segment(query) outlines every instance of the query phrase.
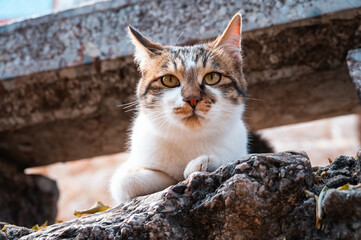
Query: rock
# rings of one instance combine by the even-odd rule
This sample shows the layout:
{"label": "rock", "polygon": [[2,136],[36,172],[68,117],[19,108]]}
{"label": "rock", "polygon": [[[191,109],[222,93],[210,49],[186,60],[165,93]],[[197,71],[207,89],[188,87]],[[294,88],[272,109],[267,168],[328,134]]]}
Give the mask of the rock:
{"label": "rock", "polygon": [[[330,166],[322,167],[314,167],[315,172],[312,171],[310,163],[306,154],[302,152],[286,152],[271,154],[256,154],[246,156],[235,162],[222,167],[211,173],[197,173],[192,175],[186,180],[155,194],[139,197],[104,212],[53,225],[37,232],[32,232],[28,230],[14,227],[13,236],[24,236],[20,239],[159,239],[293,239],[315,239],[334,240],[343,239],[352,240],[361,239],[361,189],[339,191],[331,188],[326,194],[322,204],[323,217],[320,223],[320,228],[316,228],[316,203],[314,197],[307,197],[304,193],[305,188],[318,194],[324,186],[341,187],[345,181],[352,184],[360,183],[361,150],[356,158],[343,156],[336,158]],[[335,182],[335,178],[343,180]],[[1,232],[0,237],[5,235]]]}
{"label": "rock", "polygon": [[22,239],[36,239],[40,238],[53,239],[103,239],[107,238],[112,239],[270,239],[283,234],[281,223],[287,219],[290,212],[304,201],[304,190],[311,188],[313,177],[311,166],[306,154],[301,152],[283,152],[285,153],[252,155],[246,156],[235,162],[222,167],[211,173],[200,173],[194,174],[186,180],[161,192],[136,198],[126,204],[122,204],[105,212],[50,226],[47,228],[23,237]]}
{"label": "rock", "polygon": [[[321,229],[316,229],[316,219],[315,215],[316,211],[316,203],[314,198],[305,199],[303,203],[291,212],[286,222],[283,222],[283,229],[286,239],[319,239],[336,240],[343,239],[348,240],[355,239],[361,239],[361,190],[351,190],[339,191],[335,189],[330,189],[326,194],[325,198],[322,204],[322,209],[324,216],[321,222]],[[347,183],[355,185],[361,182],[361,149],[357,154],[356,158],[342,155],[334,159],[331,165],[324,167],[315,167],[316,172],[314,185],[310,190],[318,195],[324,186],[331,188],[335,188],[340,187]]]}
{"label": "rock", "polygon": [[0,239],[3,240],[7,239],[16,240],[23,236],[27,235],[31,233],[35,232],[35,230],[29,229],[25,227],[21,227],[3,222],[0,222]]}
{"label": "rock", "polygon": [[316,185],[310,190],[318,195],[321,191],[324,186],[331,188],[336,188],[348,183],[354,185],[355,185],[361,182],[361,149],[357,154],[357,158],[341,155],[334,159],[331,165],[324,167],[315,167],[315,170],[317,170],[316,179]]}
{"label": "rock", "polygon": [[50,224],[54,223],[57,211],[56,206],[59,194],[57,187],[56,182],[46,177],[39,175],[27,175],[2,159],[0,159],[0,221],[3,221],[21,226],[30,227],[36,224],[43,224],[46,220]]}

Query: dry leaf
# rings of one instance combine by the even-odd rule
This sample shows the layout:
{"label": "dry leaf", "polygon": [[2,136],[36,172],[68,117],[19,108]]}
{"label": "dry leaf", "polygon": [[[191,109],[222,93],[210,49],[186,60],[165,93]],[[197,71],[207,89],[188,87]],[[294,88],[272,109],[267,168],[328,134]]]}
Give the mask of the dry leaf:
{"label": "dry leaf", "polygon": [[352,185],[348,183],[336,189],[341,191],[346,190],[351,190],[357,188],[361,188],[361,183],[360,183],[356,185]]}
{"label": "dry leaf", "polygon": [[322,207],[322,203],[324,199],[326,193],[329,189],[326,185],[322,190],[319,196],[315,195],[316,203],[316,226],[319,230],[320,228],[320,220],[321,220],[323,216]]}
{"label": "dry leaf", "polygon": [[38,231],[47,227],[48,225],[48,221],[46,221],[41,225],[40,226],[37,224],[32,227],[32,229]]}
{"label": "dry leaf", "polygon": [[315,197],[315,194],[312,192],[308,190],[304,190],[305,195],[309,198],[311,198]]}
{"label": "dry leaf", "polygon": [[88,209],[78,211],[76,210],[74,211],[74,215],[78,217],[80,217],[84,214],[93,214],[98,212],[102,212],[108,210],[110,207],[106,205],[105,206],[102,202],[98,201],[93,206]]}
{"label": "dry leaf", "polygon": [[342,186],[337,188],[337,190],[343,191],[341,190],[346,190],[350,189],[350,184],[348,183]]}

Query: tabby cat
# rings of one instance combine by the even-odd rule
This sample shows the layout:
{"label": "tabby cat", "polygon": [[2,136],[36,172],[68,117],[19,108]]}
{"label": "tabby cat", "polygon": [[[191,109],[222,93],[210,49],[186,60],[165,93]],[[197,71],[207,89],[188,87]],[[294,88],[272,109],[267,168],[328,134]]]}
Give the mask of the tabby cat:
{"label": "tabby cat", "polygon": [[242,60],[240,44],[241,40],[241,14],[237,13],[232,19],[224,32],[213,42],[184,47],[174,46],[166,46],[153,42],[145,37],[133,28],[129,26],[130,37],[135,47],[135,60],[142,74],[137,90],[137,95],[139,102],[139,111],[132,128],[129,159],[118,167],[111,180],[110,191],[116,202],[125,202],[137,196],[149,194],[161,190],[186,178],[196,172],[212,171],[222,165],[235,160],[242,156],[247,154],[247,130],[242,118],[247,85],[242,70]]}

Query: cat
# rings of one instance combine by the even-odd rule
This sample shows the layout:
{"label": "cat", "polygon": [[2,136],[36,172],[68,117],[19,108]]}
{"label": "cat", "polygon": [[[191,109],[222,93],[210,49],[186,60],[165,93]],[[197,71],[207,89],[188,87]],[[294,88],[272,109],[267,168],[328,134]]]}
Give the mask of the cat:
{"label": "cat", "polygon": [[137,95],[139,102],[139,110],[133,124],[130,145],[130,154],[128,160],[118,167],[111,179],[110,190],[113,199],[118,203],[125,202],[135,197],[156,192],[185,179],[194,173],[199,172],[212,171],[225,164],[247,154],[248,133],[242,117],[247,86],[242,70],[241,39],[241,26],[242,22],[241,13],[236,13],[223,33],[215,41],[191,46],[164,46],[150,40],[133,28],[128,26],[131,40],[135,47],[135,60],[142,75],[137,88]]}

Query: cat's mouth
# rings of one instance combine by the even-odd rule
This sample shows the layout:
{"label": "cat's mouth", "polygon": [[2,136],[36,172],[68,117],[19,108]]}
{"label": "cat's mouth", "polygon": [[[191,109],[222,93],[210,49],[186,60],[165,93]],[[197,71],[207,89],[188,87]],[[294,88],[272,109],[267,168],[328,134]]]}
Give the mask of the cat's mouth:
{"label": "cat's mouth", "polygon": [[181,107],[177,107],[173,109],[173,113],[178,116],[179,116],[184,125],[191,128],[196,128],[201,126],[201,124],[205,118],[206,117],[202,116],[204,112],[197,106],[197,108],[191,108],[190,106],[186,105],[185,105]]}
{"label": "cat's mouth", "polygon": [[191,115],[183,118],[184,119],[190,119],[197,120],[205,118],[201,116],[196,113],[195,112],[194,110]]}
{"label": "cat's mouth", "polygon": [[182,120],[186,126],[193,128],[198,127],[201,125],[201,120],[205,118],[199,115],[194,112],[192,114],[186,117],[182,118]]}

